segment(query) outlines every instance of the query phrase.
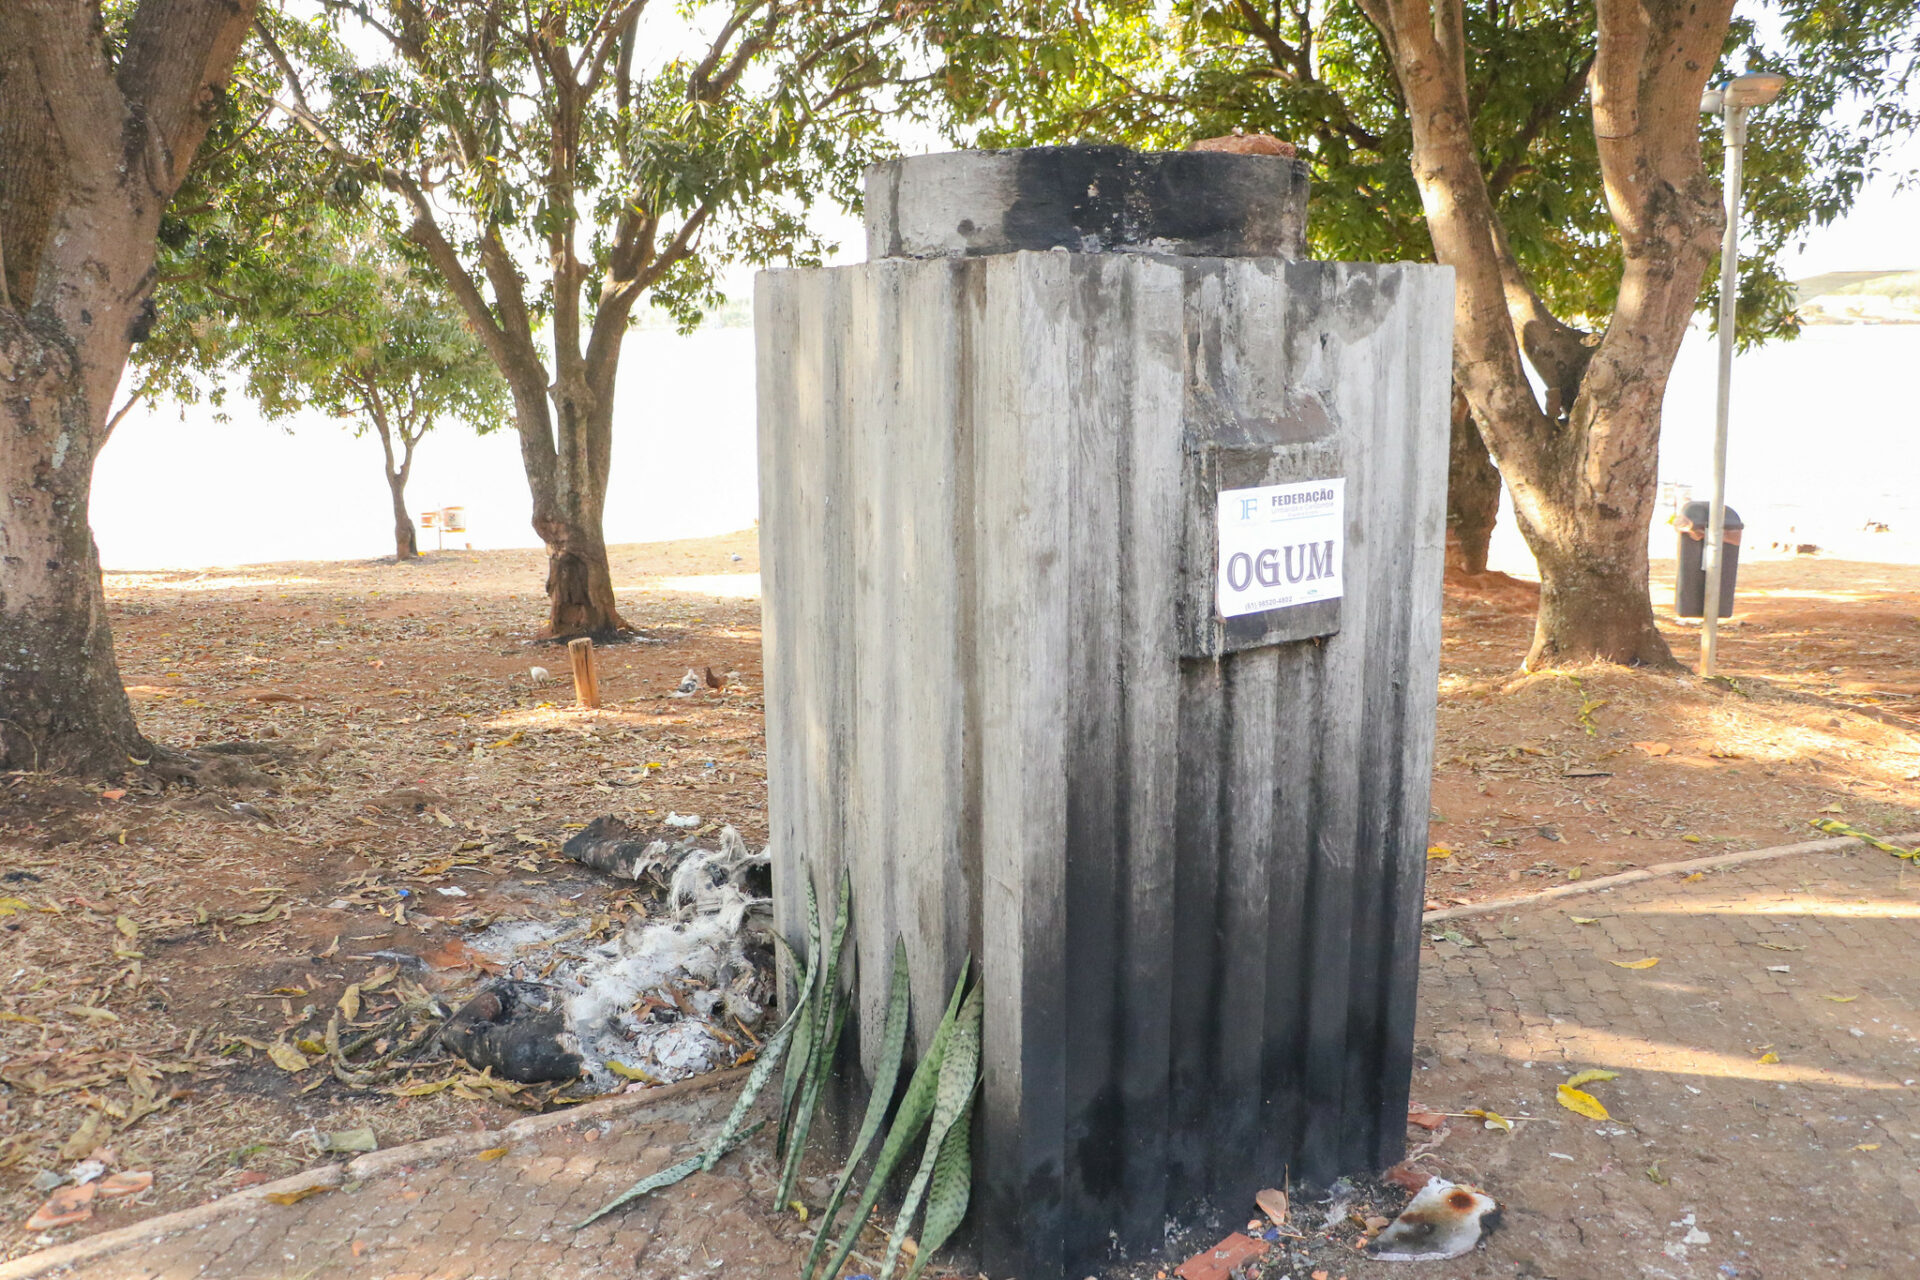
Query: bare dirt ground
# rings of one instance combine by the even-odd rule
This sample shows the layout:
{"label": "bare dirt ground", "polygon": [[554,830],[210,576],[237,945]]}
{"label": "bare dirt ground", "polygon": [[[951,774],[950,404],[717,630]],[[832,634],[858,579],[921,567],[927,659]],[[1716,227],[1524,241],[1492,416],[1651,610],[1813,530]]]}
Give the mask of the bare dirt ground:
{"label": "bare dirt ground", "polygon": [[[559,857],[559,845],[582,824],[610,812],[645,830],[676,814],[734,826],[755,845],[766,837],[756,548],[751,532],[715,539],[614,549],[623,609],[655,642],[601,649],[602,710],[573,709],[564,651],[528,640],[543,618],[540,552],[439,553],[420,563],[299,563],[191,573],[110,574],[108,585],[123,673],[149,736],[179,747],[248,740],[285,745],[266,788],[190,791],[78,784],[29,773],[0,778],[0,1212],[5,1256],[190,1204],[312,1164],[323,1135],[370,1126],[382,1146],[504,1119],[552,1100],[443,1063],[376,1090],[354,1089],[284,1051],[317,1033],[348,988],[455,999],[485,974],[461,936],[498,919],[569,917],[607,934],[647,905],[645,889],[609,882]],[[1432,905],[1472,902],[1640,865],[1803,838],[1822,813],[1882,832],[1920,828],[1920,568],[1807,560],[1742,566],[1743,614],[1722,632],[1724,683],[1602,668],[1515,675],[1530,630],[1530,587],[1494,577],[1448,589],[1433,827]],[[31,1184],[104,1144],[119,1168],[152,1170],[154,1187],[48,1236],[19,1227],[43,1197]],[[739,673],[725,691],[671,697],[685,672]],[[1692,658],[1693,633],[1666,620],[1677,653]]]}

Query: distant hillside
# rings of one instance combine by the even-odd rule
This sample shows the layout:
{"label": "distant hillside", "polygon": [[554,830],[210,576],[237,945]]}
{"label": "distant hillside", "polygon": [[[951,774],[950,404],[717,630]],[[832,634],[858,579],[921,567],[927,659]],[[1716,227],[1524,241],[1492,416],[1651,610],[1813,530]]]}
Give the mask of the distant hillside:
{"label": "distant hillside", "polygon": [[1920,323],[1920,270],[1828,272],[1795,282],[1797,308],[1803,321],[1810,324],[1853,323]]}

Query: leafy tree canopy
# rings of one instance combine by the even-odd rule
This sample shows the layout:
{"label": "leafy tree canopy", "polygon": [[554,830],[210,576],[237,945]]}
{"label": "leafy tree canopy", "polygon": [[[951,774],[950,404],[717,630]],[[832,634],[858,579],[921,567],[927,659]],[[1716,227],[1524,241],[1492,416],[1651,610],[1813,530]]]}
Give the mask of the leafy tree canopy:
{"label": "leafy tree canopy", "polygon": [[[1411,128],[1390,61],[1366,16],[1350,0],[1101,0],[1030,0],[1017,4],[960,0],[926,9],[921,19],[948,56],[937,107],[949,128],[995,146],[1105,140],[1161,149],[1243,129],[1295,141],[1315,169],[1310,238],[1318,255],[1359,260],[1429,259],[1433,256],[1411,167]],[[1791,87],[1754,128],[1748,152],[1741,308],[1742,338],[1792,335],[1798,328],[1779,258],[1806,231],[1840,217],[1895,140],[1920,127],[1920,26],[1917,0],[1781,0],[1753,17],[1735,18],[1723,57],[1725,68],[1784,71]],[[1493,0],[1465,8],[1471,124],[1490,192],[1517,260],[1554,314],[1597,327],[1612,313],[1620,275],[1619,245],[1608,214],[1585,91],[1597,41],[1591,4]],[[1718,132],[1707,146],[1710,165],[1719,163]]]}

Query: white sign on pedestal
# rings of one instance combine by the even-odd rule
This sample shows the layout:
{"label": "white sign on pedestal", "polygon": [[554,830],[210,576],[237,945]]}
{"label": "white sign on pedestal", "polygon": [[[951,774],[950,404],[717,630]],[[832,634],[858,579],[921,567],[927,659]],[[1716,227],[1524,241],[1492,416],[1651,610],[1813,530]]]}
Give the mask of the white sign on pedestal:
{"label": "white sign on pedestal", "polygon": [[1344,477],[1218,492],[1218,607],[1221,617],[1229,618],[1341,597],[1344,553]]}

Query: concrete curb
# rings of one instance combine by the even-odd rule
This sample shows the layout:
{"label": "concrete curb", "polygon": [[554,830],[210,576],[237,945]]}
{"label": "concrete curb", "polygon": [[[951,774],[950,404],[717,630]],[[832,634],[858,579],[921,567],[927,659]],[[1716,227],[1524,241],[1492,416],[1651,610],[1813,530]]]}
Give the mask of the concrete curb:
{"label": "concrete curb", "polygon": [[[1515,908],[1528,907],[1555,900],[1594,893],[1670,875],[1685,874],[1798,855],[1833,852],[1870,847],[1854,837],[1833,837],[1794,844],[1653,865],[1587,881],[1576,882],[1529,894],[1425,912],[1421,921],[1426,924]],[[1909,843],[1920,839],[1920,832],[1909,832],[1885,838],[1893,843]]]}
{"label": "concrete curb", "polygon": [[322,1165],[276,1181],[232,1193],[219,1199],[29,1254],[0,1264],[0,1280],[27,1280],[183,1231],[201,1227],[229,1215],[258,1208],[270,1196],[318,1187],[332,1189],[348,1183],[377,1179],[414,1167],[535,1138],[559,1129],[596,1123],[658,1104],[742,1081],[750,1069],[745,1067],[696,1077],[632,1094],[623,1094],[555,1112],[524,1117],[495,1130],[466,1131],[365,1154],[348,1163]]}

